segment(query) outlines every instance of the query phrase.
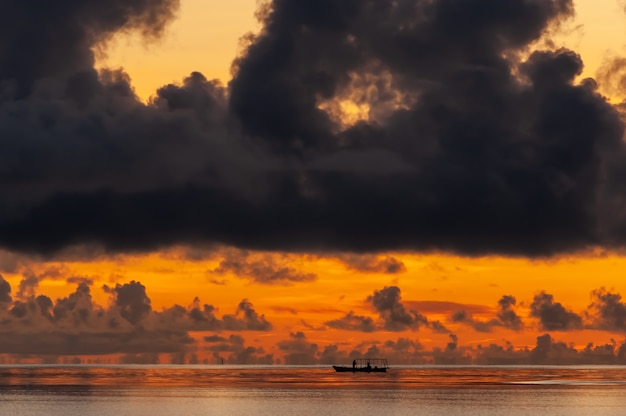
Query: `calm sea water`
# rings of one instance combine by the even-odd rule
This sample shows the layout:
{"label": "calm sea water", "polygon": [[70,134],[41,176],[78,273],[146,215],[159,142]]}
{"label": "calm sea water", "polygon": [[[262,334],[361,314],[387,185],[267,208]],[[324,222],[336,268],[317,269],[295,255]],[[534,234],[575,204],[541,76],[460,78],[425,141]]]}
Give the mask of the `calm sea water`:
{"label": "calm sea water", "polygon": [[303,367],[277,366],[116,366],[98,367],[76,366],[0,366],[0,416],[82,416],[239,415],[261,416],[390,415],[501,416],[564,415],[622,416],[626,414],[626,367],[437,367],[422,366],[394,368],[383,374],[335,373],[329,366]]}

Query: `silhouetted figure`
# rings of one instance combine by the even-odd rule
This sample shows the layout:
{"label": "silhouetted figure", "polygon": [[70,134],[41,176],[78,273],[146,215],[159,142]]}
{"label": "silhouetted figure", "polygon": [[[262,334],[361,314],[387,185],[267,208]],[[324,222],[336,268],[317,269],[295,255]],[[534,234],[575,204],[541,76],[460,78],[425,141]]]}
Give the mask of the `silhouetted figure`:
{"label": "silhouetted figure", "polygon": [[353,360],[352,364],[353,372],[356,368],[356,360]]}
{"label": "silhouetted figure", "polygon": [[367,368],[368,372],[371,371],[371,366],[369,360],[367,363]]}

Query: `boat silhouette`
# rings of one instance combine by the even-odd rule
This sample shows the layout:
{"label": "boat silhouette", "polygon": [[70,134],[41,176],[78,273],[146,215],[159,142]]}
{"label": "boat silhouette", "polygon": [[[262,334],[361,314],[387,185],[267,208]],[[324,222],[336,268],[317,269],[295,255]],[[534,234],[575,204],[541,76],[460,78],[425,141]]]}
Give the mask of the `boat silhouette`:
{"label": "boat silhouette", "polygon": [[337,366],[333,365],[334,370],[337,372],[368,372],[366,373],[375,372],[386,372],[389,367],[386,359],[382,358],[359,358],[352,361],[352,366]]}

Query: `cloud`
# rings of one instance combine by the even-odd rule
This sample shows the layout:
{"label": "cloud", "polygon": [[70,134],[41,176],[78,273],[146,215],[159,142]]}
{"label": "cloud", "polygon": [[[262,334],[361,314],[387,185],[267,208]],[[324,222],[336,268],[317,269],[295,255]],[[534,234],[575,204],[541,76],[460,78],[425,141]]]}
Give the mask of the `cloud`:
{"label": "cloud", "polygon": [[345,264],[348,269],[364,273],[373,273],[396,274],[405,273],[407,269],[403,262],[391,256],[360,255],[348,254],[337,257],[341,262]]}
{"label": "cloud", "polygon": [[296,365],[313,364],[317,362],[318,346],[314,343],[310,343],[307,339],[305,334],[301,332],[294,333],[291,333],[289,339],[278,342],[277,345],[278,349],[284,354],[284,363],[290,365]]}
{"label": "cloud", "polygon": [[517,314],[513,308],[516,304],[516,298],[510,295],[505,295],[498,301],[499,309],[497,317],[504,327],[517,331],[523,329],[524,325],[521,319]]}
{"label": "cloud", "polygon": [[[171,21],[179,6],[179,0],[160,0],[154,1],[134,0],[130,1],[114,0],[104,4],[95,0],[82,0],[74,2],[70,5],[62,5],[41,0],[28,4],[11,1],[2,6],[2,19],[1,23],[2,53],[0,57],[0,80],[14,84],[8,87],[17,97],[23,97],[33,90],[35,83],[51,78],[65,78],[69,81],[66,86],[68,95],[76,96],[89,93],[89,75],[94,63],[94,54],[91,48],[108,39],[117,32],[126,31],[136,31],[147,37],[156,37],[162,33],[167,23]],[[21,19],[19,25],[13,24],[17,18]]]}
{"label": "cloud", "polygon": [[405,301],[404,304],[410,307],[426,313],[443,314],[449,314],[461,309],[470,313],[485,314],[492,312],[492,309],[487,306],[471,304],[464,304],[456,302],[446,301],[436,301],[425,300],[421,301]]}
{"label": "cloud", "polygon": [[442,365],[463,365],[472,363],[472,358],[468,351],[470,349],[463,348],[459,348],[458,341],[458,337],[454,334],[449,334],[450,341],[447,344],[445,349],[438,348],[434,348],[432,354],[432,359],[435,364]]}
{"label": "cloud", "polygon": [[353,311],[351,311],[343,317],[339,319],[335,320],[326,321],[324,324],[332,328],[365,332],[373,332],[376,328],[374,321],[371,317],[363,316],[356,315]]}
{"label": "cloud", "polygon": [[495,320],[489,321],[482,321],[474,319],[471,314],[470,314],[464,310],[459,310],[452,314],[450,320],[454,323],[463,323],[473,327],[474,330],[478,332],[491,332],[493,327],[493,326],[497,326],[501,323]]}
{"label": "cloud", "polygon": [[2,275],[0,275],[0,303],[5,304],[9,303],[12,301],[11,292],[11,288],[10,283],[6,281]]}
{"label": "cloud", "polygon": [[340,343],[321,346],[308,340],[306,334],[302,332],[290,333],[287,338],[277,342],[275,348],[284,356],[284,360],[265,353],[263,349],[246,346],[243,338],[237,335],[226,337],[215,335],[204,337],[208,345],[207,350],[212,352],[218,363],[223,356],[226,362],[235,364],[280,363],[297,365],[328,364],[349,364],[354,358],[371,357],[386,357],[391,366],[406,365],[434,364],[517,365],[609,365],[626,363],[626,343],[619,344],[613,340],[609,343],[595,345],[591,343],[579,349],[573,347],[574,343],[569,343],[555,339],[548,333],[537,336],[535,347],[516,348],[506,340],[503,345],[492,344],[471,346],[462,344],[456,334],[448,334],[449,341],[445,347],[426,350],[419,339],[401,337],[394,339],[366,341],[352,348]]}
{"label": "cloud", "polygon": [[349,358],[347,352],[339,349],[339,345],[327,345],[320,354],[318,361],[321,364],[329,364],[346,363],[350,362],[355,358]]}
{"label": "cloud", "polygon": [[615,343],[594,346],[591,342],[584,349],[577,350],[570,344],[560,341],[555,341],[549,333],[537,337],[535,347],[531,349],[516,349],[508,342],[503,346],[492,344],[485,347],[479,345],[475,352],[474,364],[491,365],[579,365],[587,364],[608,365],[624,362],[624,358],[619,355],[624,346],[620,346]]}
{"label": "cloud", "polygon": [[238,306],[235,314],[226,314],[220,319],[215,314],[215,308],[210,305],[201,305],[198,298],[187,308],[177,305],[161,311],[153,310],[145,286],[135,280],[128,283],[104,288],[110,297],[109,307],[103,307],[94,303],[88,283],[80,282],[74,291],[65,297],[53,300],[46,296],[33,294],[18,300],[12,300],[10,286],[2,279],[0,285],[3,291],[0,312],[0,353],[13,354],[37,354],[47,356],[129,354],[129,360],[135,355],[168,353],[185,354],[190,348],[197,348],[196,341],[190,336],[189,331],[268,331],[273,328],[263,315],[259,315],[248,300],[243,300]]}
{"label": "cloud", "polygon": [[515,350],[513,346],[510,342],[506,342],[505,345],[490,344],[486,346],[478,345],[476,349],[476,357],[473,363],[480,365],[520,365],[528,362],[528,350]]}
{"label": "cloud", "polygon": [[448,329],[439,321],[429,321],[426,316],[422,315],[417,311],[406,306],[401,300],[401,290],[396,286],[390,286],[376,291],[364,301],[379,314],[380,321],[376,322],[373,318],[367,316],[357,315],[352,310],[342,317],[337,319],[324,322],[328,327],[339,329],[365,332],[382,331],[380,330],[395,331],[416,330],[422,327],[428,327],[433,331],[437,333],[449,333]]}
{"label": "cloud", "polygon": [[[626,343],[619,344],[613,340],[609,343],[597,345],[590,343],[579,349],[573,347],[574,343],[570,343],[554,339],[550,334],[543,334],[537,337],[535,347],[515,348],[509,341],[505,341],[503,345],[493,344],[472,346],[463,344],[455,334],[448,334],[449,341],[444,348],[435,347],[431,350],[425,350],[419,340],[407,338],[399,338],[395,341],[391,339],[383,342],[365,342],[349,352],[349,357],[376,356],[383,356],[388,358],[391,366],[402,364],[438,364],[457,365],[461,364],[488,365],[603,365],[620,364],[626,362]],[[346,353],[339,349],[333,351],[339,359],[344,358]],[[353,358],[346,360],[334,362],[349,362]]]}
{"label": "cloud", "polygon": [[[395,2],[317,1],[271,1],[261,15],[262,28],[234,64],[234,77],[227,88],[195,71],[179,84],[162,86],[147,105],[136,98],[129,77],[118,69],[94,70],[94,51],[118,32],[137,31],[149,39],[160,35],[178,10],[177,0],[99,2],[94,0],[12,3],[0,7],[0,180],[0,246],[12,251],[54,254],[67,247],[84,244],[100,246],[109,251],[152,250],[176,244],[223,244],[246,249],[355,253],[397,250],[441,251],[473,255],[489,254],[543,256],[600,246],[619,249],[626,240],[623,125],[618,111],[587,82],[576,83],[583,66],[579,55],[566,49],[526,53],[548,30],[574,14],[573,1],[473,0],[469,2],[400,0]],[[313,280],[288,268],[259,263],[262,282]],[[347,123],[340,110],[346,100],[364,110],[360,121]],[[392,262],[364,266],[367,270],[400,271],[401,265]]]}
{"label": "cloud", "polygon": [[617,331],[622,332],[626,331],[626,303],[622,302],[622,296],[618,293],[613,293],[603,288],[592,291],[592,302],[588,309],[588,312],[595,328],[613,331]]}
{"label": "cloud", "polygon": [[533,363],[545,363],[566,360],[576,356],[577,352],[573,347],[568,346],[564,343],[555,343],[549,334],[545,334],[537,337],[536,347],[531,352],[531,359]]}
{"label": "cloud", "polygon": [[428,322],[427,318],[414,310],[408,309],[401,303],[401,292],[399,288],[395,286],[391,286],[375,292],[367,298],[367,302],[370,303],[379,314],[384,323],[384,329],[394,331],[400,331],[410,329],[417,329],[421,326],[426,326]]}
{"label": "cloud", "polygon": [[272,329],[272,324],[267,321],[263,315],[259,315],[255,310],[251,302],[245,299],[240,302],[237,308],[237,311],[235,315],[224,315],[223,320],[223,327],[227,330],[243,330],[264,331],[268,331]]}
{"label": "cloud", "polygon": [[140,282],[131,281],[130,283],[122,285],[117,284],[115,288],[110,290],[115,294],[115,304],[120,310],[120,315],[132,324],[135,325],[138,323],[150,313],[152,309],[150,300],[146,294],[146,288]]}
{"label": "cloud", "polygon": [[302,272],[294,268],[284,264],[280,264],[280,260],[271,255],[253,255],[247,252],[229,252],[224,255],[224,259],[220,263],[213,273],[220,275],[231,273],[238,277],[246,278],[258,283],[265,284],[288,284],[296,282],[310,282],[317,279],[316,274]]}
{"label": "cloud", "polygon": [[473,327],[478,332],[491,332],[494,327],[503,327],[517,331],[523,330],[524,324],[513,308],[516,303],[516,298],[510,295],[504,295],[498,302],[498,309],[496,317],[487,321],[476,320],[466,309],[460,309],[454,312],[450,318],[452,322],[459,323],[463,323]]}
{"label": "cloud", "polygon": [[18,287],[17,298],[24,299],[24,298],[33,297],[39,284],[39,277],[35,275],[30,274],[25,276],[20,282]]}
{"label": "cloud", "polygon": [[[334,136],[342,137],[342,155],[379,147],[392,152],[415,169],[387,177],[365,178],[361,168],[347,175],[345,166],[332,172],[311,172],[308,177],[309,195],[323,197],[324,205],[333,209],[345,245],[365,249],[394,246],[428,250],[440,249],[470,253],[493,252],[530,255],[581,248],[598,243],[589,226],[601,218],[589,214],[588,200],[595,200],[595,156],[578,152],[587,146],[601,159],[609,148],[620,149],[622,127],[615,111],[595,93],[572,82],[582,68],[579,56],[564,50],[535,53],[519,67],[523,80],[515,76],[515,65],[502,56],[538,39],[549,24],[572,15],[572,1],[538,2],[505,2],[475,1],[475,8],[452,2],[397,2],[387,5],[301,2],[297,7],[275,0],[266,18],[266,26],[237,63],[237,75],[232,83],[230,104],[248,133],[268,138],[281,151],[307,156],[321,148],[333,148]],[[387,118],[365,121],[337,135],[337,123],[318,107],[320,99],[337,100],[367,86],[378,98],[363,97],[374,117],[378,106],[399,106]],[[363,225],[375,231],[376,238],[359,238]],[[401,88],[410,95],[398,103],[391,102]],[[578,127],[570,127],[573,114],[585,114]],[[459,17],[472,13],[466,22]],[[357,212],[353,206],[368,207]],[[539,234],[550,238],[539,241]]]}
{"label": "cloud", "polygon": [[204,337],[204,341],[209,344],[204,350],[211,352],[215,363],[242,364],[274,364],[274,358],[272,354],[267,354],[263,348],[257,348],[250,346],[246,346],[244,338],[238,335],[231,335],[227,338],[216,335]]}
{"label": "cloud", "polygon": [[550,331],[557,330],[564,331],[578,329],[582,329],[582,318],[575,313],[567,310],[561,303],[555,302],[553,295],[542,292],[535,296],[530,306],[532,316],[538,318],[542,329]]}
{"label": "cloud", "polygon": [[195,298],[191,304],[187,307],[175,305],[162,311],[155,315],[161,324],[190,331],[219,331],[223,330],[238,331],[268,331],[274,327],[264,316],[258,314],[249,300],[243,299],[238,305],[234,314],[224,314],[221,320],[216,314],[217,308],[212,305],[206,304],[202,304],[199,298]]}

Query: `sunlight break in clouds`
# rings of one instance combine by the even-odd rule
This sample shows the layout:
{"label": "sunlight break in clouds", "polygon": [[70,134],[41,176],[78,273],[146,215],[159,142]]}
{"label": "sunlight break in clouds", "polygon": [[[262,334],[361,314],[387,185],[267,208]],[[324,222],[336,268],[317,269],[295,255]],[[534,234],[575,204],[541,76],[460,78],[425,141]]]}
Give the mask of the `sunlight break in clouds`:
{"label": "sunlight break in clouds", "polygon": [[[259,6],[259,31],[247,36],[232,66],[232,79],[221,83],[193,68],[179,81],[160,86],[148,100],[138,97],[124,69],[96,68],[95,52],[124,32],[152,40],[161,38],[182,6],[174,0],[53,3],[39,0],[0,4],[2,42],[0,57],[0,245],[6,254],[0,285],[2,352],[12,359],[31,359],[19,353],[71,356],[116,355],[121,362],[168,360],[175,362],[222,359],[252,363],[317,363],[374,353],[413,363],[513,362],[518,363],[622,362],[624,306],[616,280],[594,284],[588,304],[572,304],[574,284],[557,291],[543,276],[484,278],[500,257],[546,260],[560,257],[622,252],[626,239],[623,105],[615,105],[599,91],[622,91],[622,58],[607,61],[596,80],[582,77],[585,63],[579,53],[546,36],[575,17],[573,0],[369,1],[272,0]],[[174,246],[198,250],[200,259],[157,259]],[[442,256],[444,266],[415,268],[420,254]],[[483,258],[476,270],[463,270],[451,256]],[[430,301],[459,308],[428,314],[417,307]],[[76,258],[92,265],[87,273],[74,273]],[[210,303],[201,303],[199,293],[172,300],[210,287]],[[137,260],[153,254],[149,271]],[[601,339],[598,345],[580,346],[590,339]],[[148,288],[161,305],[155,309]],[[580,282],[596,276],[572,276]],[[173,270],[158,270],[161,261]]]}

